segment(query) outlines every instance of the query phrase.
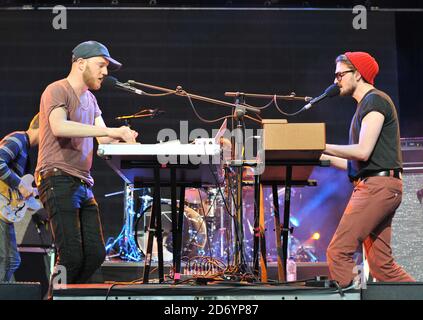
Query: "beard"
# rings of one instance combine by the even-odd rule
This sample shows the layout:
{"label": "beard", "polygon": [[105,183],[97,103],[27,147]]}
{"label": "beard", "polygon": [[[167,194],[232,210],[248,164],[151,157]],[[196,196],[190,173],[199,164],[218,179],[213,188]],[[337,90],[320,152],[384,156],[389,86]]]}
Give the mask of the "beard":
{"label": "beard", "polygon": [[352,96],[355,91],[356,88],[353,86],[349,86],[347,87],[341,87],[340,96]]}
{"label": "beard", "polygon": [[83,80],[87,87],[91,90],[99,90],[101,87],[101,83],[100,81],[100,85],[98,85],[97,81],[99,81],[98,79],[92,76],[92,74],[91,70],[88,65],[87,66],[84,72],[83,73]]}

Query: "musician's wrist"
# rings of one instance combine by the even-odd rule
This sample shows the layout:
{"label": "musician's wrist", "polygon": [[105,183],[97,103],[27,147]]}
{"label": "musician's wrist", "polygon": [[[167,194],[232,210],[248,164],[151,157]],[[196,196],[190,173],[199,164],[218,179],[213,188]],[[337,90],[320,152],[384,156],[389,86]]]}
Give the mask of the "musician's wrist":
{"label": "musician's wrist", "polygon": [[112,137],[112,130],[113,128],[106,127],[105,129],[104,127],[105,131],[105,137],[113,138]]}

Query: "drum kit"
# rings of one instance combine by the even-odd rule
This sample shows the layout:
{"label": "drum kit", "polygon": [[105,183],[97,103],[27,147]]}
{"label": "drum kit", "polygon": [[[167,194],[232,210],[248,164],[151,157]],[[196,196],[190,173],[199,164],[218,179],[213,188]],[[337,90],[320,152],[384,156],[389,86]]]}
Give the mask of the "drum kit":
{"label": "drum kit", "polygon": [[[186,192],[184,208],[184,214],[182,246],[182,255],[189,258],[197,256],[218,256],[220,259],[224,254],[226,244],[224,242],[225,227],[223,203],[217,188],[202,189],[188,188]],[[162,199],[161,203],[163,239],[163,257],[164,261],[172,261],[172,234],[171,203],[171,199]],[[147,246],[147,229],[152,210],[152,198],[150,197],[138,216],[135,225],[135,234],[138,247],[141,252],[145,253]],[[154,242],[152,256],[153,260],[157,260],[157,248]]]}
{"label": "drum kit", "polygon": [[[232,201],[225,201],[232,198],[230,182],[224,186],[211,188],[186,188],[185,193],[182,242],[182,257],[192,258],[206,256],[223,261],[229,261],[234,252],[234,210]],[[110,258],[115,251],[123,260],[141,261],[147,252],[148,228],[152,210],[153,199],[150,195],[150,190],[146,188],[138,188],[133,191],[141,191],[138,196],[141,205],[132,217],[127,217],[126,221],[134,219],[125,225],[121,235],[127,241],[132,237],[136,245],[126,246],[116,239],[113,245],[109,244],[106,249]],[[243,241],[246,261],[251,262],[253,258],[254,226],[254,199],[253,170],[247,167],[243,174],[243,223],[244,237]],[[171,207],[171,200],[162,198],[161,203],[163,244],[163,260],[170,263],[173,258]],[[266,236],[269,249],[267,250],[269,261],[276,260],[276,252],[274,248],[275,238],[273,214],[266,214],[272,212],[272,191],[268,188],[264,188]],[[297,251],[299,241],[291,235],[290,240],[291,254]],[[157,243],[153,241],[152,259],[157,261]],[[277,193],[283,198],[284,188],[280,188]],[[110,250],[117,246],[121,246],[120,250]],[[124,192],[117,192],[109,195],[121,194]],[[130,250],[138,252],[127,252]],[[292,195],[296,195],[295,190]]]}

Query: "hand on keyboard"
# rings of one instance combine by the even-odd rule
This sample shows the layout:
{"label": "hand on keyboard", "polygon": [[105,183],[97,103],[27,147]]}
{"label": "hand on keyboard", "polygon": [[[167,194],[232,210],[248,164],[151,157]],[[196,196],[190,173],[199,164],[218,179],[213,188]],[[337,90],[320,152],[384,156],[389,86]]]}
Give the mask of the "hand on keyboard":
{"label": "hand on keyboard", "polygon": [[126,126],[122,126],[118,128],[109,128],[108,136],[115,139],[119,139],[124,141],[128,143],[136,143],[136,140],[135,140],[138,135],[139,134],[135,131]]}

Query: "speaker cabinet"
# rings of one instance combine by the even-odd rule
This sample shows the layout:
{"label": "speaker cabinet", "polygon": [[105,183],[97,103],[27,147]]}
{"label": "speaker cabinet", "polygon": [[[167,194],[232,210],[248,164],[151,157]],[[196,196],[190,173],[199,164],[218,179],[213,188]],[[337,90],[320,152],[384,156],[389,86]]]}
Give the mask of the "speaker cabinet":
{"label": "speaker cabinet", "polygon": [[47,222],[47,214],[44,208],[37,211],[34,215],[26,214],[24,218],[19,222],[15,224],[16,239],[18,246],[29,246],[27,247],[36,246],[47,247],[51,246],[52,242],[52,236],[49,225]]}
{"label": "speaker cabinet", "polygon": [[41,300],[42,297],[41,292],[41,283],[19,282],[0,282],[0,300]]}
{"label": "speaker cabinet", "polygon": [[388,283],[386,282],[384,283],[368,283],[367,288],[362,290],[362,300],[408,300],[406,301],[415,300],[423,300],[423,283],[398,283],[392,282]]}
{"label": "speaker cabinet", "polygon": [[40,294],[43,298],[45,296],[48,290],[50,275],[53,268],[55,256],[53,250],[49,248],[27,247],[18,247],[21,258],[21,264],[14,274],[15,280],[21,282],[38,282],[40,285]]}
{"label": "speaker cabinet", "polygon": [[404,163],[403,186],[403,195],[402,202],[395,215],[392,226],[392,246],[393,254],[397,262],[411,275],[418,281],[423,281],[423,207],[419,200],[419,191],[423,189],[423,145],[419,142],[421,138],[413,138],[409,139],[402,139],[402,147]]}

